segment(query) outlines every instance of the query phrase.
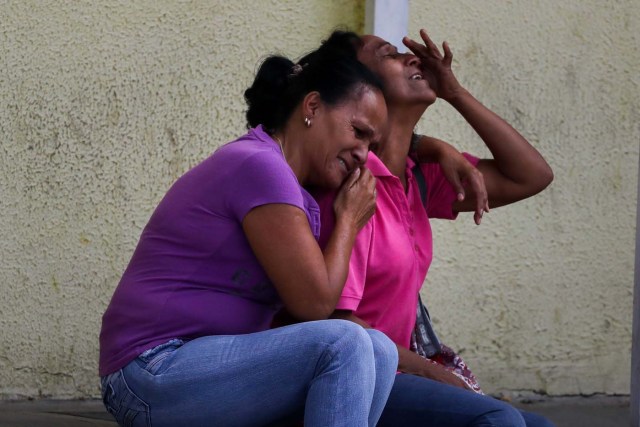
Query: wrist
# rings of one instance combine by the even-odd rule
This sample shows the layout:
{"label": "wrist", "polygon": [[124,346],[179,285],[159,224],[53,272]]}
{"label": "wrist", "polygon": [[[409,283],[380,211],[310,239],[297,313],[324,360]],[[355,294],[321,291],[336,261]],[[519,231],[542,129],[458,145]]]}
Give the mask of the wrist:
{"label": "wrist", "polygon": [[355,215],[351,215],[348,211],[344,210],[339,213],[336,213],[336,221],[334,229],[343,233],[353,234],[353,235],[357,234],[357,221]]}
{"label": "wrist", "polygon": [[459,102],[464,102],[466,97],[470,95],[470,93],[464,87],[460,86],[453,90],[443,99],[456,108],[456,104],[461,103]]}
{"label": "wrist", "polygon": [[421,366],[421,370],[420,375],[426,378],[437,380],[437,376],[436,373],[437,369],[433,364],[426,360],[425,359],[423,363]]}

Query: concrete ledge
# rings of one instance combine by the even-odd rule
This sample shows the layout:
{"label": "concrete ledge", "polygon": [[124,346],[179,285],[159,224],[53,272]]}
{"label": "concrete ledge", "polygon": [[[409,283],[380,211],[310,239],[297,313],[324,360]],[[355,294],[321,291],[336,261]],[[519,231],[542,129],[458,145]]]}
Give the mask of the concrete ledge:
{"label": "concrete ledge", "polygon": [[598,395],[589,397],[581,396],[557,397],[546,397],[522,400],[513,404],[518,408],[543,415],[556,424],[556,427],[627,427],[630,422],[629,396],[613,396]]}
{"label": "concrete ledge", "polygon": [[[104,408],[101,401],[95,400],[31,400],[27,401],[0,401],[0,427],[115,427],[116,423]],[[551,397],[533,398],[513,403],[518,407],[524,410],[538,413],[547,417],[555,423],[557,427],[618,427],[630,425],[629,396],[604,396],[578,397]]]}
{"label": "concrete ledge", "polygon": [[113,427],[117,425],[113,418],[105,409],[101,401],[95,400],[24,400],[22,401],[0,401],[0,427]]}

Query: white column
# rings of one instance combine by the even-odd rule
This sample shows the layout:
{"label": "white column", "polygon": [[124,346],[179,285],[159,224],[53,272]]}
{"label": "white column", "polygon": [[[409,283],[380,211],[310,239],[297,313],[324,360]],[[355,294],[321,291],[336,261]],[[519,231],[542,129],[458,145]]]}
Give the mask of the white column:
{"label": "white column", "polygon": [[382,38],[388,41],[397,47],[400,52],[405,52],[406,49],[402,43],[402,38],[407,35],[408,29],[409,0],[367,0],[365,12],[365,34],[373,34]]}
{"label": "white column", "polygon": [[640,427],[640,173],[639,171],[638,182],[638,198],[637,207],[636,230],[635,268],[633,312],[632,342],[631,390],[630,404],[631,412],[631,427]]}

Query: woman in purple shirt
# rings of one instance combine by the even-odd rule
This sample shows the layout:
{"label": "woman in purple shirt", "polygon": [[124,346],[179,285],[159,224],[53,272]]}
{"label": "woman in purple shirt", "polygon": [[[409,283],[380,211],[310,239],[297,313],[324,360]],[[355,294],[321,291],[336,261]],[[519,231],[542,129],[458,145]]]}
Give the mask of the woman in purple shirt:
{"label": "woman in purple shirt", "polygon": [[[369,144],[378,142],[387,116],[380,81],[353,57],[353,33],[337,33],[298,65],[283,57],[270,56],[262,65],[252,86],[245,93],[249,133],[222,147],[175,182],[152,215],[141,236],[138,245],[104,315],[100,337],[100,372],[104,404],[122,426],[264,426],[304,413],[305,426],[374,426],[379,418],[392,385],[397,364],[397,352],[392,342],[379,332],[341,320],[325,320],[334,309],[345,282],[351,250],[356,234],[371,216],[375,207],[375,180],[364,167]],[[316,244],[320,229],[319,207],[303,186],[340,189],[334,207],[337,223],[324,252]],[[274,313],[284,306],[296,316],[309,322],[268,331]]]}

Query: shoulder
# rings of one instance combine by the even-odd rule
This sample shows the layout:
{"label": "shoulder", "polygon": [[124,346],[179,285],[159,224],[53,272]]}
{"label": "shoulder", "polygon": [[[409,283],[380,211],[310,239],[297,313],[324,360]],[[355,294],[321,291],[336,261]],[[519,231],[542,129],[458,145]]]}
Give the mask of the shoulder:
{"label": "shoulder", "polygon": [[253,130],[245,135],[220,147],[211,157],[231,165],[239,165],[246,162],[261,163],[267,166],[271,165],[276,168],[285,166],[281,153],[279,149],[272,140],[262,137]]}
{"label": "shoulder", "polygon": [[255,182],[259,185],[261,180],[276,181],[280,182],[284,185],[291,185],[298,186],[295,176],[283,157],[279,147],[264,132],[258,133],[253,129],[245,135],[220,147],[205,163],[210,163],[208,169],[221,176],[232,185],[235,179],[244,179]]}
{"label": "shoulder", "polygon": [[227,207],[242,219],[251,208],[266,204],[278,203],[293,205],[304,210],[305,204],[305,197],[295,175],[283,157],[278,145],[268,137],[257,137],[250,131],[247,135],[227,144],[216,151],[208,168],[220,177],[216,184],[217,189],[223,196]]}

